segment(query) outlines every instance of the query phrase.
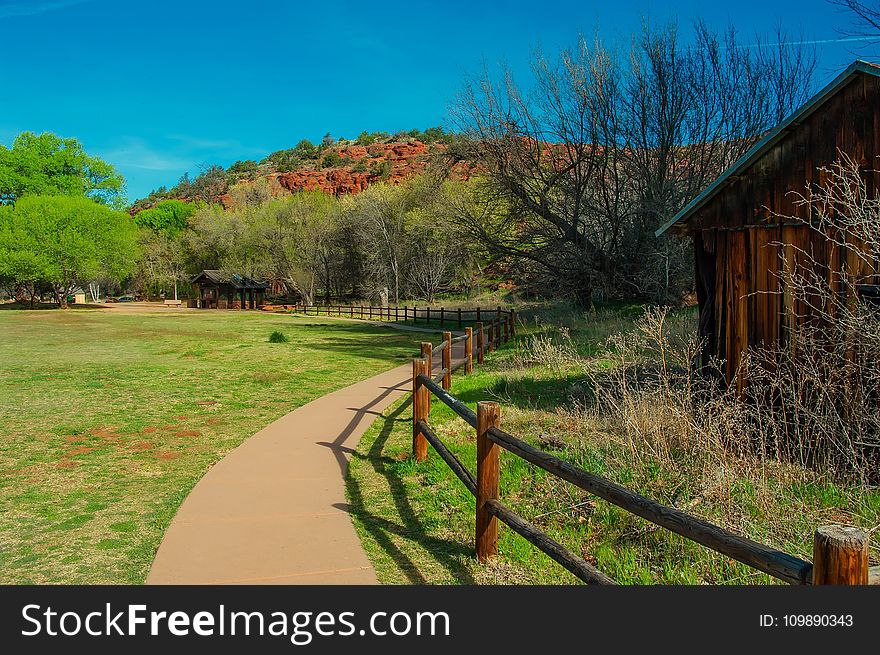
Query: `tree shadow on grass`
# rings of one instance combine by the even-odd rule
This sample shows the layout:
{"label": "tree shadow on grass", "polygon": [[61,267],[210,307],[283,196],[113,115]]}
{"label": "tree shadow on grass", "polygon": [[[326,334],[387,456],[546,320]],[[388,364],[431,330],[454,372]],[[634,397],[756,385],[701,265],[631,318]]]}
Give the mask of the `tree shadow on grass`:
{"label": "tree shadow on grass", "polygon": [[570,404],[570,398],[576,391],[580,397],[584,392],[588,383],[581,376],[568,375],[557,378],[539,378],[528,376],[511,379],[500,377],[493,379],[489,385],[480,389],[470,389],[453,392],[456,398],[472,406],[481,401],[494,400],[506,406],[514,406],[521,409],[551,411],[559,407]]}
{"label": "tree shadow on grass", "polygon": [[393,560],[411,584],[427,584],[428,581],[420,571],[419,562],[415,561],[390,538],[394,535],[417,543],[448,571],[457,582],[464,584],[473,584],[473,577],[460,560],[473,554],[470,548],[462,544],[434,537],[428,534],[411,504],[406,491],[405,484],[393,465],[395,461],[383,452],[397,422],[404,420],[399,417],[412,403],[407,399],[386,416],[379,417],[378,421],[382,421],[381,430],[366,455],[354,454],[356,458],[366,460],[387,483],[401,523],[397,523],[376,515],[370,511],[360,484],[350,474],[345,478],[350,504],[346,509],[359,518],[365,528],[377,543]]}
{"label": "tree shadow on grass", "polygon": [[[393,329],[355,323],[330,321],[325,323],[318,321],[293,323],[294,327],[327,329],[327,337],[308,342],[309,350],[331,352],[348,356],[356,356],[387,361],[399,360],[403,363],[419,355],[419,342],[425,340],[430,336],[426,333],[406,332]],[[290,340],[295,344],[296,336]]]}

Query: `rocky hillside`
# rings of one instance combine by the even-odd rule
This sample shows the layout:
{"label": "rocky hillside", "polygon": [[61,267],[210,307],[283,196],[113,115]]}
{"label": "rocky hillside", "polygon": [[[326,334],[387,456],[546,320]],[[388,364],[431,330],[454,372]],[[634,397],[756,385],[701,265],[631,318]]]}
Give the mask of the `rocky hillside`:
{"label": "rocky hillside", "polygon": [[[377,143],[366,146],[358,145],[332,146],[321,159],[304,163],[298,168],[288,172],[267,171],[258,176],[268,179],[272,187],[278,187],[290,193],[317,190],[335,196],[358,193],[377,181],[385,181],[394,184],[426,171],[431,155],[445,151],[445,144],[433,144],[429,146],[416,139],[402,143]],[[217,199],[226,206],[233,201],[228,192]]]}
{"label": "rocky hillside", "polygon": [[[398,183],[426,171],[432,163],[439,164],[442,156],[448,149],[448,138],[425,141],[411,137],[366,138],[362,135],[357,141],[342,141],[319,147],[304,140],[294,148],[273,153],[260,162],[251,161],[237,162],[227,169],[217,166],[211,167],[192,180],[185,176],[171,189],[161,188],[133,204],[131,211],[135,213],[166,199],[190,201],[200,200],[219,203],[228,208],[234,205],[238,192],[266,180],[273,195],[316,190],[335,196],[358,193],[377,182]],[[467,178],[470,172],[469,166],[458,165],[455,169],[459,177]]]}

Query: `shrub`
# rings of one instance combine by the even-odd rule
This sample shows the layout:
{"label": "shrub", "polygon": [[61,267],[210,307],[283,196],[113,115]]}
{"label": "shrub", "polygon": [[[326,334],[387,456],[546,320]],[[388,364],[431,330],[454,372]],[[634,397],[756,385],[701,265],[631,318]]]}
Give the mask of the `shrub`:
{"label": "shrub", "polygon": [[321,168],[327,168],[339,166],[343,164],[343,159],[338,153],[334,152],[329,152],[321,161]]}
{"label": "shrub", "polygon": [[386,159],[381,162],[374,162],[370,169],[370,175],[377,178],[384,180],[390,177],[392,170],[392,163]]}
{"label": "shrub", "polygon": [[271,343],[288,343],[289,339],[283,332],[279,331],[273,331],[269,337],[268,341]]}

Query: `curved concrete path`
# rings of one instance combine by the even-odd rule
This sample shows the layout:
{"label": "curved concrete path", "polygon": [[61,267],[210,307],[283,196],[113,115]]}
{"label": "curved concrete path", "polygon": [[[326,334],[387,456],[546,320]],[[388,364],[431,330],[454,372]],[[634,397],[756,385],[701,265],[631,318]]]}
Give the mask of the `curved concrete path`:
{"label": "curved concrete path", "polygon": [[[384,409],[410,390],[412,367],[407,364],[324,396],[294,410],[263,429],[214,465],[187,496],[166,532],[147,578],[147,584],[377,584],[377,577],[361,545],[347,510],[344,480],[350,455],[364,432]],[[440,368],[436,357],[435,370]]]}

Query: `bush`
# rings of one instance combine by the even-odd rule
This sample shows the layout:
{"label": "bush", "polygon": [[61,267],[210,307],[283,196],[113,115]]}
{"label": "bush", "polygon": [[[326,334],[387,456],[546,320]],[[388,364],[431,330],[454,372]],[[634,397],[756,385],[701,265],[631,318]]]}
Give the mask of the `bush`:
{"label": "bush", "polygon": [[268,340],[271,343],[288,343],[289,339],[283,332],[279,331],[273,331],[270,336]]}
{"label": "bush", "polygon": [[381,162],[374,162],[370,169],[370,175],[384,181],[390,177],[392,170],[392,163],[386,159]]}
{"label": "bush", "polygon": [[321,164],[321,168],[328,168],[343,165],[343,159],[338,153],[334,152],[330,152],[322,159]]}

